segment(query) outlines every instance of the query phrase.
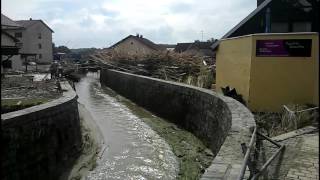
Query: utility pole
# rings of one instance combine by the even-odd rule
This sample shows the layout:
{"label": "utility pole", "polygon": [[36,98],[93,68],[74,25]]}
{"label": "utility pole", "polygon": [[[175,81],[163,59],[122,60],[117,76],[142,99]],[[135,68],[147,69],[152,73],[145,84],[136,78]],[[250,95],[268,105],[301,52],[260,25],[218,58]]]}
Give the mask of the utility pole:
{"label": "utility pole", "polygon": [[202,36],[201,40],[203,43],[203,30],[201,30],[201,38]]}

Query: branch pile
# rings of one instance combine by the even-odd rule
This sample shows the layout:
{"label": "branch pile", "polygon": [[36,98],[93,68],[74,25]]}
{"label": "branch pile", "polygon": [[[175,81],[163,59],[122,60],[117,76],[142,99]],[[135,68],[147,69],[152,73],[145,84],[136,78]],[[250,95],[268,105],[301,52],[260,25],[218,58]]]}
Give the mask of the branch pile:
{"label": "branch pile", "polygon": [[[89,56],[90,60],[101,63],[109,68],[117,69],[118,70],[141,75],[172,81],[183,82],[189,84],[195,85],[201,87],[210,87],[212,83],[213,79],[211,78],[208,79],[208,76],[213,76],[212,67],[205,65],[202,57],[184,54],[180,54],[172,52],[161,52],[143,56],[130,56],[122,54],[117,53],[111,50],[107,51],[101,50]],[[211,82],[202,82],[206,79]]]}

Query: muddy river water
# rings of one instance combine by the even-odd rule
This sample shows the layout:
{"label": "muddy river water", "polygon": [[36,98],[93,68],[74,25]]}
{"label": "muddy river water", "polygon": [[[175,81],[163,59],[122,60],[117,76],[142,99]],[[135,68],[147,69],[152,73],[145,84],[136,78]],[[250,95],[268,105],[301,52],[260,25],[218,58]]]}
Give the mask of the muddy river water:
{"label": "muddy river water", "polygon": [[136,180],[153,179],[176,179],[179,169],[179,163],[171,148],[164,139],[163,139],[145,123],[139,115],[135,114],[131,109],[119,100],[119,96],[109,89],[100,85],[98,73],[88,73],[81,81],[75,84],[76,90],[79,97],[78,101],[83,104],[91,115],[92,119],[97,125],[102,137],[102,157],[99,161],[97,167],[93,170],[89,172],[85,179],[95,180],[110,179],[116,179],[127,180],[132,179]]}

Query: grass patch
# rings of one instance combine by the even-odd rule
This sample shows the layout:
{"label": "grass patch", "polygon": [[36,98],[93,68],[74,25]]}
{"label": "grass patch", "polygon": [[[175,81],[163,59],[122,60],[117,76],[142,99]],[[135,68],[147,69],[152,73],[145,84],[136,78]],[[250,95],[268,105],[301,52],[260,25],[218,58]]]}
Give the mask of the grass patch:
{"label": "grass patch", "polygon": [[35,98],[31,99],[2,99],[1,102],[1,114],[2,114],[6,113],[23,109],[34,106],[48,102],[49,102],[49,99],[47,98]]}

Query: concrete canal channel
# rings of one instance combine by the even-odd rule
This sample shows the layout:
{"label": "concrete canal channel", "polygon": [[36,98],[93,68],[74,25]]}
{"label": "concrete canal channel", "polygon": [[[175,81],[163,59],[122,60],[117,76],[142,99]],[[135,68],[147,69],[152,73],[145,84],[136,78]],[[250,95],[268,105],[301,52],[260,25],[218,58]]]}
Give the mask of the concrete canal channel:
{"label": "concrete canal channel", "polygon": [[133,103],[129,100],[117,94],[109,88],[100,85],[98,73],[88,73],[80,82],[75,85],[76,91],[79,97],[78,102],[83,105],[92,118],[86,119],[95,123],[102,138],[97,140],[100,142],[101,149],[100,156],[97,160],[97,166],[85,176],[89,179],[199,179],[205,168],[209,166],[213,158],[211,151],[205,147],[203,143],[191,133],[181,129],[174,124],[158,117]]}
{"label": "concrete canal channel", "polygon": [[[209,179],[216,178],[235,179],[239,173],[243,158],[240,144],[249,142],[251,135],[250,131],[255,125],[252,114],[240,103],[230,98],[219,95],[211,91],[187,85],[110,70],[102,69],[100,77],[98,73],[88,73],[75,86],[76,94],[67,81],[60,82],[63,92],[62,97],[47,103],[10,113],[2,114],[1,118],[4,129],[3,137],[4,141],[4,161],[3,172],[7,172],[2,178],[7,179],[25,179],[25,177],[56,179],[60,178],[79,179],[144,179]],[[67,171],[66,166],[71,166],[75,161],[79,162],[87,152],[94,158],[89,159],[83,164],[75,163],[74,167],[79,167]],[[84,127],[83,123],[96,128],[91,128],[95,138],[95,143],[90,143],[85,133],[89,132],[88,127]],[[83,148],[96,145],[100,147],[97,157],[95,148],[90,152]],[[79,173],[73,177],[74,169]],[[76,159],[81,154],[80,158]]]}
{"label": "concrete canal channel", "polygon": [[[102,69],[100,75],[90,73],[76,85],[80,103],[84,104],[101,130],[106,149],[101,160],[96,168],[86,176],[90,179],[111,179],[115,178],[126,179],[179,179],[209,179],[213,177],[218,178],[236,179],[240,171],[243,158],[240,144],[249,142],[251,135],[251,131],[255,126],[253,115],[241,104],[233,99],[216,94],[211,91],[186,85],[106,69]],[[166,119],[160,119],[158,115]]]}
{"label": "concrete canal channel", "polygon": [[96,73],[88,73],[86,77],[82,78],[80,82],[76,84],[76,91],[79,97],[78,101],[83,104],[91,115],[93,121],[97,124],[102,135],[101,146],[102,154],[102,158],[98,159],[97,166],[94,170],[88,173],[87,178],[90,179],[175,179],[178,172],[178,162],[170,147],[165,141],[126,106],[118,98],[116,94],[106,88],[100,86],[99,80]]}

